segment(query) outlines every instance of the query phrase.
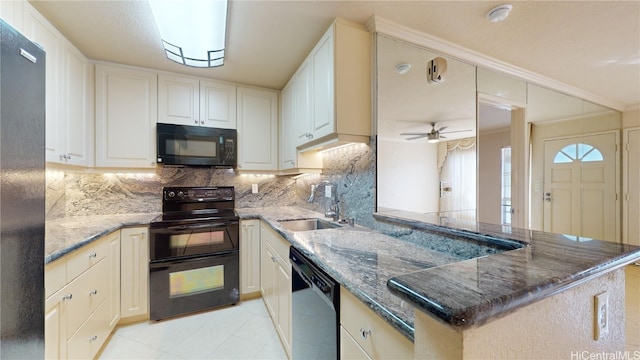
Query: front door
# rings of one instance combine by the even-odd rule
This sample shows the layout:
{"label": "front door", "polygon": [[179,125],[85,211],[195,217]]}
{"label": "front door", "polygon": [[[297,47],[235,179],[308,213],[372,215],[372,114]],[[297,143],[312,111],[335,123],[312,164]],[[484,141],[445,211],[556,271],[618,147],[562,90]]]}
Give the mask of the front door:
{"label": "front door", "polygon": [[617,204],[616,185],[618,181],[617,175],[617,146],[619,137],[617,132],[544,140],[544,231],[617,242]]}

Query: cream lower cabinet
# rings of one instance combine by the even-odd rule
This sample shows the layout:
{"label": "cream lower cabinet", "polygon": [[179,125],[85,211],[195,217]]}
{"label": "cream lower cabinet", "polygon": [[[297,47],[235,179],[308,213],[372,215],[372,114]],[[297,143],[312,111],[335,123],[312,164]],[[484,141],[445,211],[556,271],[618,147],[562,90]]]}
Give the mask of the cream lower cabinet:
{"label": "cream lower cabinet", "polygon": [[414,359],[414,344],[354,296],[343,288],[340,288],[340,312],[341,334],[340,359]]}
{"label": "cream lower cabinet", "polygon": [[119,296],[120,281],[119,254],[120,232],[116,231],[73,253],[47,265],[45,269],[45,357],[53,359],[79,358],[90,359],[96,355],[119,319]]}
{"label": "cream lower cabinet", "polygon": [[265,223],[261,223],[260,227],[261,245],[261,290],[264,301],[273,321],[277,332],[285,350],[289,358],[291,358],[291,346],[292,342],[291,321],[291,265],[289,261],[289,250],[290,244],[282,238]]}
{"label": "cream lower cabinet", "polygon": [[240,279],[241,295],[245,296],[261,292],[260,291],[260,220],[243,220],[240,224],[241,231],[240,238]]}
{"label": "cream lower cabinet", "polygon": [[149,318],[149,232],[147,227],[137,227],[133,228],[125,228],[121,229],[121,266],[120,313],[122,320],[137,320]]}

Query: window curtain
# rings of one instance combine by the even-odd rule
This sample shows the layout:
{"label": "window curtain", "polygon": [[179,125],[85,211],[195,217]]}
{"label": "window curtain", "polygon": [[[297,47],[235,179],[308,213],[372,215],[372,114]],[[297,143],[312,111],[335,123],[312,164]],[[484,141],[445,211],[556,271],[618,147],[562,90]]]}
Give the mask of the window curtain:
{"label": "window curtain", "polygon": [[441,189],[440,208],[440,212],[446,212],[448,217],[456,218],[475,221],[476,199],[476,138],[467,138],[453,141],[443,142],[438,143],[438,166],[440,174]]}

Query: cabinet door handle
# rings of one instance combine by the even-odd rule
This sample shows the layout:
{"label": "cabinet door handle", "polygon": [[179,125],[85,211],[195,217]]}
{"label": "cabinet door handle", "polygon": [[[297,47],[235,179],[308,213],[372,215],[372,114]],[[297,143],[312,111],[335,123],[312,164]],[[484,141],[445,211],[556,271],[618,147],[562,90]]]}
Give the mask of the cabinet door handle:
{"label": "cabinet door handle", "polygon": [[71,294],[66,294],[68,295],[63,295],[62,300],[63,301],[67,301],[72,299],[73,295]]}
{"label": "cabinet door handle", "polygon": [[277,262],[278,261],[278,257],[274,256],[272,256],[271,259],[273,262]]}
{"label": "cabinet door handle", "polygon": [[95,258],[97,257],[97,253],[93,252],[89,254],[89,258]]}
{"label": "cabinet door handle", "polygon": [[94,335],[94,336],[89,337],[89,341],[90,343],[96,341],[98,337]]}
{"label": "cabinet door handle", "polygon": [[199,124],[199,120],[197,119],[194,120],[194,121],[196,125]]}
{"label": "cabinet door handle", "polygon": [[362,339],[367,339],[367,337],[371,335],[371,330],[369,329],[362,328],[361,327],[360,332]]}
{"label": "cabinet door handle", "polygon": [[97,289],[95,289],[89,292],[90,297],[92,295],[97,295]]}

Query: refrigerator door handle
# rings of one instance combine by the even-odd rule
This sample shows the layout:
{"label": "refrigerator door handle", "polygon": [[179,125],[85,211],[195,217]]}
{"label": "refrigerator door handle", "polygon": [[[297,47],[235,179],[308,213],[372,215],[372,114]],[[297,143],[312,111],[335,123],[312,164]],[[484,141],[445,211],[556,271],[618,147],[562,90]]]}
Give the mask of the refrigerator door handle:
{"label": "refrigerator door handle", "polygon": [[33,63],[35,64],[37,60],[37,58],[25,50],[21,48],[20,51],[20,55],[27,59]]}

